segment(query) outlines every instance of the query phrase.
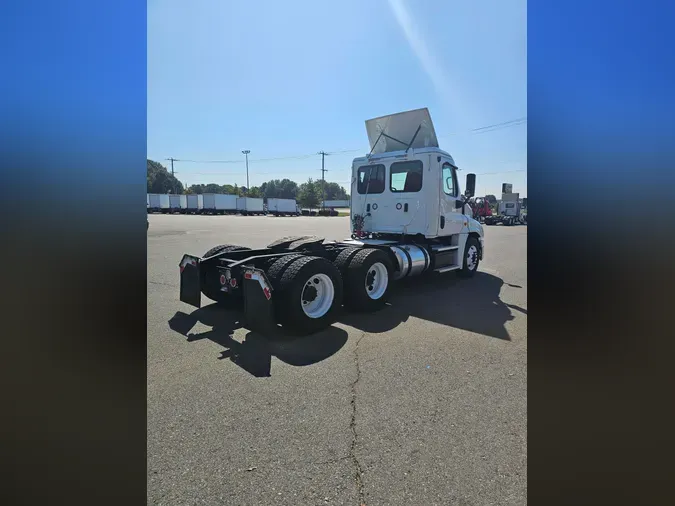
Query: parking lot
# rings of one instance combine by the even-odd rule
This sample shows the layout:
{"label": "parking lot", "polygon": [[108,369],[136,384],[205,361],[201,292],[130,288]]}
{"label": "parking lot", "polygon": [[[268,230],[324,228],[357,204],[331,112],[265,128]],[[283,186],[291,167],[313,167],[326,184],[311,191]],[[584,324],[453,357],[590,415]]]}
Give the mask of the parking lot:
{"label": "parking lot", "polygon": [[184,252],[199,255],[215,245],[228,243],[260,248],[281,236],[311,234],[337,240],[349,236],[349,217],[271,217],[150,215],[148,235],[148,376],[148,503],[170,505],[200,504],[377,505],[521,505],[526,503],[527,405],[527,226],[485,226],[486,255],[475,278],[464,280],[451,273],[411,279],[395,285],[388,307],[375,314],[344,314],[336,325],[316,335],[294,339],[260,335],[241,327],[236,316],[202,299],[204,307],[198,310],[178,301],[178,264]]}

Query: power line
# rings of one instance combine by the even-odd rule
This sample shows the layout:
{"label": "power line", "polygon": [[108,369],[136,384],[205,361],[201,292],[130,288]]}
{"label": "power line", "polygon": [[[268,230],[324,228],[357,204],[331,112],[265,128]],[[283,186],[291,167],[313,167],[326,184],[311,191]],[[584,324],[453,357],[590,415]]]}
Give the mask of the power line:
{"label": "power line", "polygon": [[[477,134],[490,132],[521,125],[527,122],[527,117],[522,117],[507,121],[467,130],[469,132]],[[308,154],[252,159],[248,160],[251,162],[265,162],[282,160],[301,159],[306,159],[314,157],[317,153]],[[240,160],[205,160],[183,159],[174,159],[172,160],[190,163],[207,164],[238,164],[243,162]],[[358,149],[348,149],[331,151],[331,154],[361,152],[365,150],[360,148]],[[455,132],[436,136],[440,138],[459,134]]]}

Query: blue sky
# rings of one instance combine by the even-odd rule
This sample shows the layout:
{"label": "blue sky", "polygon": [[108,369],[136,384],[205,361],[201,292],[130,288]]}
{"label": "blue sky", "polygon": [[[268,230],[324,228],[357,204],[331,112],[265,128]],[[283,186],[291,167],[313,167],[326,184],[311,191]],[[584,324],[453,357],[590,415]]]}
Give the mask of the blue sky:
{"label": "blue sky", "polygon": [[326,158],[327,179],[349,187],[351,159],[369,151],[364,121],[373,117],[428,106],[442,148],[451,153],[462,171],[477,173],[477,194],[500,194],[502,181],[513,183],[515,191],[527,196],[527,123],[476,134],[473,129],[527,117],[527,76],[526,1],[480,0],[343,0],[336,2],[260,0],[254,3],[217,0],[148,0],[148,156],[168,166],[167,157],[189,160],[228,160],[236,163],[175,162],[177,177],[188,184],[213,182],[245,184],[246,178],[242,149],[249,149],[251,186],[270,179],[288,177],[299,182],[320,176],[321,156],[261,161],[255,160],[313,154],[321,150],[336,153]]}

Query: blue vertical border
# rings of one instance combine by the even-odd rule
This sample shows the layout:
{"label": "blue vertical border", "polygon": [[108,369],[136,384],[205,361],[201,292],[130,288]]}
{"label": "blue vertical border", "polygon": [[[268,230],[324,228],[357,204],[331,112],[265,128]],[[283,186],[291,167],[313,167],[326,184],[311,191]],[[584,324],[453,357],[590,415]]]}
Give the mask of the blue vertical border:
{"label": "blue vertical border", "polygon": [[5,294],[3,300],[15,325],[3,329],[8,346],[3,373],[9,376],[4,424],[2,447],[11,474],[4,495],[24,504],[146,504],[146,229],[143,225],[146,178],[147,3],[129,0],[98,2],[83,0],[23,0],[3,3],[0,15],[0,165],[0,213]]}
{"label": "blue vertical border", "polygon": [[672,367],[660,351],[674,333],[665,318],[674,308],[670,283],[675,247],[671,229],[675,180],[675,66],[673,62],[673,2],[572,0],[563,2],[528,2],[528,276],[529,280],[528,357],[528,504],[657,504],[669,502],[672,461],[666,457],[673,446],[672,417],[662,410],[663,399],[671,397]]}

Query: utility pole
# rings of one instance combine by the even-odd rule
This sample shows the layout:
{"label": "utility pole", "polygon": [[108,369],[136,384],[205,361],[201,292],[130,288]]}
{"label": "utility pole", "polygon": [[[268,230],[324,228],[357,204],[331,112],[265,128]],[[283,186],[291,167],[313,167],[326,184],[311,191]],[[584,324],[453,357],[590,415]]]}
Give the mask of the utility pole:
{"label": "utility pole", "polygon": [[[174,178],[174,182],[175,180],[174,165],[174,161],[181,161],[178,159],[176,159],[172,157],[171,158],[167,158],[166,160],[171,161],[171,174]],[[175,182],[173,190],[174,194],[176,193]]]}
{"label": "utility pole", "polygon": [[330,153],[327,153],[323,151],[321,151],[316,154],[320,154],[322,157],[322,169],[321,167],[322,175],[322,209],[326,210],[325,209],[325,171],[326,173],[325,164],[325,156],[330,155]]}
{"label": "utility pole", "polygon": [[245,154],[246,160],[246,167],[247,183],[246,188],[247,186],[247,192],[248,194],[249,186],[249,179],[248,160],[248,155],[250,152],[250,150],[243,150],[242,153]]}

